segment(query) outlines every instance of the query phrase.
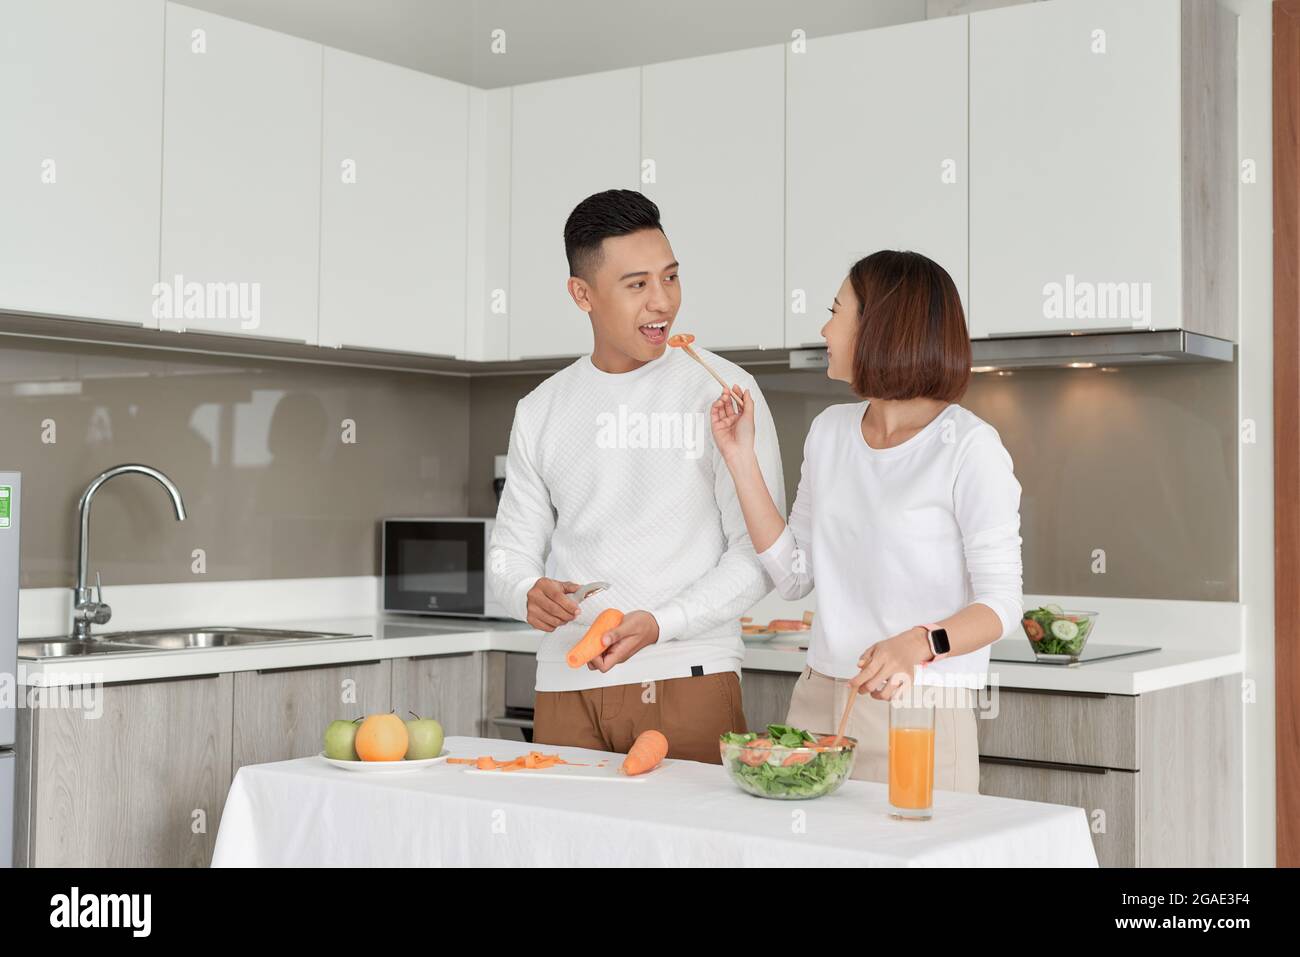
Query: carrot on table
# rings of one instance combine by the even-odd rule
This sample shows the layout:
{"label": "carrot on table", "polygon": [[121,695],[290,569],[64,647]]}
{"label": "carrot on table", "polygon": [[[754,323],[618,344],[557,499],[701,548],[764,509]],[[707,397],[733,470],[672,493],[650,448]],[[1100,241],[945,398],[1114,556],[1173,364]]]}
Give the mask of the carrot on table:
{"label": "carrot on table", "polygon": [[666,737],[658,730],[651,729],[641,733],[635,740],[620,769],[623,774],[634,775],[645,773],[657,768],[667,754],[669,746]]}
{"label": "carrot on table", "polygon": [[572,647],[566,656],[566,661],[571,668],[577,668],[586,664],[605,650],[602,639],[607,632],[621,624],[624,616],[619,609],[609,608],[601,612],[595,619],[582,639]]}

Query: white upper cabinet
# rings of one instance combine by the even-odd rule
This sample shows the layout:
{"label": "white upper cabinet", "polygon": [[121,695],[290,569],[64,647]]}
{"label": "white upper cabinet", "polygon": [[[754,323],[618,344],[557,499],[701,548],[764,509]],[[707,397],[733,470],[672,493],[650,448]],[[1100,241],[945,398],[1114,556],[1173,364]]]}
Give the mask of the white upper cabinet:
{"label": "white upper cabinet", "polygon": [[321,171],[320,276],[320,344],[465,357],[467,123],[469,87],[371,59],[327,48],[324,52],[323,123]]}
{"label": "white upper cabinet", "polygon": [[881,248],[911,250],[929,256],[949,272],[965,304],[968,286],[967,207],[967,17],[956,16],[861,32],[810,39],[805,52],[787,52],[785,345],[792,348],[824,344],[820,332],[839,287],[853,262]]}
{"label": "white upper cabinet", "polygon": [[971,315],[973,336],[1182,328],[1234,339],[1236,326],[1235,19],[1211,0],[1053,0],[975,14],[971,18]]}
{"label": "white upper cabinet", "polygon": [[646,66],[642,72],[642,162],[654,179],[643,176],[643,191],[659,205],[665,232],[681,265],[682,303],[675,329],[695,334],[701,345],[712,350],[780,347],[785,343],[782,275],[784,252],[784,48],[779,45]]}
{"label": "white upper cabinet", "polygon": [[316,343],[320,213],[322,47],[317,44],[175,4],[167,4],[161,267],[162,281],[181,291],[161,326]]}
{"label": "white upper cabinet", "polygon": [[0,0],[0,194],[0,310],[121,321],[153,326],[153,288],[158,279],[159,199],[163,77],[163,3],[159,0]]}
{"label": "white upper cabinet", "polygon": [[639,188],[640,70],[633,68],[517,86],[513,91],[511,167],[511,217],[509,315],[509,354],[511,359],[545,356],[576,356],[592,351],[591,321],[573,302],[566,289],[569,272],[564,252],[563,231],[568,214],[585,196],[611,188]]}
{"label": "white upper cabinet", "polygon": [[509,285],[511,129],[512,90],[508,88],[485,90],[471,88],[469,113],[468,238],[466,337],[466,359],[481,361],[503,361],[509,359]]}

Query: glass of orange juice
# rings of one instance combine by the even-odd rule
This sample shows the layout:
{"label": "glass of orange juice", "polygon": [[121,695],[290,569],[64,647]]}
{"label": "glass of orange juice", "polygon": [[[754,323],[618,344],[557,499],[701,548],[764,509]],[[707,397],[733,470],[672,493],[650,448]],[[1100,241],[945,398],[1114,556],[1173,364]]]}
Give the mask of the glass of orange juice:
{"label": "glass of orange juice", "polygon": [[915,685],[902,690],[890,700],[889,752],[889,799],[891,815],[896,818],[925,820],[932,817],[932,805],[935,747],[935,710],[933,702],[924,697],[919,687]]}

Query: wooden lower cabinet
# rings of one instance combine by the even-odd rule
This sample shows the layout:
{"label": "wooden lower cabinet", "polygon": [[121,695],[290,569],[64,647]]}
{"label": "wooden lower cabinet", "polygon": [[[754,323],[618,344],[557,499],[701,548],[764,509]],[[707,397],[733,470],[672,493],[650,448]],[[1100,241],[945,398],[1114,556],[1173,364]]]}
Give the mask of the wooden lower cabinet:
{"label": "wooden lower cabinet", "polygon": [[460,654],[425,656],[392,660],[392,706],[403,719],[411,718],[411,712],[419,716],[438,720],[447,736],[485,736],[483,710],[484,686],[483,654],[472,652]]}
{"label": "wooden lower cabinet", "polygon": [[50,691],[76,691],[87,695],[77,704],[19,709],[17,748],[20,762],[16,802],[15,864],[19,866],[140,867],[206,866],[210,863],[220,817],[232,775],[232,675],[224,674]]}
{"label": "wooden lower cabinet", "polygon": [[762,730],[770,724],[785,724],[791,697],[800,673],[742,670],[741,681],[742,705],[749,730]]}
{"label": "wooden lower cabinet", "polygon": [[1088,815],[1099,863],[1103,866],[1181,867],[1230,867],[1244,864],[1244,832],[1241,674],[1233,674],[1137,695],[1122,695],[1007,688],[994,689],[977,723],[981,761],[980,793],[1082,807]]}
{"label": "wooden lower cabinet", "polygon": [[349,719],[392,710],[392,661],[384,660],[337,665],[241,672],[234,674],[233,770],[246,765],[278,761],[319,754],[322,750],[324,729],[335,719]]}
{"label": "wooden lower cabinet", "polygon": [[980,766],[980,793],[1017,799],[1081,807],[1087,816],[1099,865],[1103,867],[1134,867],[1138,860],[1137,817],[1138,772],[1111,769],[1011,762],[982,756]]}

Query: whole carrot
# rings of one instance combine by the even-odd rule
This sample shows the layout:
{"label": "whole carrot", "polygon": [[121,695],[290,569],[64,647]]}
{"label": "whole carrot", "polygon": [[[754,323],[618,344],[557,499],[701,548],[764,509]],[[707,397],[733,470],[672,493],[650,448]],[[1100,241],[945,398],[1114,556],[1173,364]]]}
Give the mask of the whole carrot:
{"label": "whole carrot", "polygon": [[645,773],[657,767],[668,753],[669,744],[665,736],[658,730],[651,729],[641,733],[635,740],[620,769],[623,774],[634,775]]}
{"label": "whole carrot", "polygon": [[602,641],[605,633],[621,624],[624,616],[621,610],[610,608],[601,612],[595,619],[582,639],[572,647],[565,657],[570,668],[577,668],[583,666],[605,650]]}

